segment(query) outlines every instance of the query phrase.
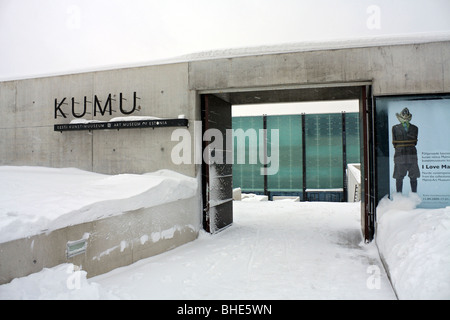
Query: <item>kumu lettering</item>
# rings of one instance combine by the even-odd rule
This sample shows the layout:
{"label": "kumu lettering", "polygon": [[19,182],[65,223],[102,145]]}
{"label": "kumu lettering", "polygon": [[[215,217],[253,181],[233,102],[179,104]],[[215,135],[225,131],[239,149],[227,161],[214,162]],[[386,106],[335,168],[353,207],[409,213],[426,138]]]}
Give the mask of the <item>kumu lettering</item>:
{"label": "kumu lettering", "polygon": [[[138,97],[136,91],[133,94],[132,102],[125,102],[129,100],[124,97],[123,93],[119,93],[118,103],[115,95],[109,94],[106,99],[102,99],[95,94],[90,101],[86,95],[82,100],[78,101],[74,96],[69,99],[65,97],[61,99],[55,98],[54,105],[54,118],[61,117],[66,118],[70,114],[75,118],[81,118],[88,114],[92,114],[97,117],[98,112],[102,117],[107,113],[112,116],[112,112],[116,112],[113,108],[113,100],[121,113],[125,115],[129,115],[140,110],[140,106],[137,105],[137,100],[141,99]],[[90,105],[90,108],[87,106]]]}

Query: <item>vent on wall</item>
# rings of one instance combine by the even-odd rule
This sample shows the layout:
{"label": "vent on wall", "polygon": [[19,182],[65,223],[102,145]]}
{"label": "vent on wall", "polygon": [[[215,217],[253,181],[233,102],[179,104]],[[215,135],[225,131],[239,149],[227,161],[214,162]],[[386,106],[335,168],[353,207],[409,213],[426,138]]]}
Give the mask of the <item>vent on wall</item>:
{"label": "vent on wall", "polygon": [[67,249],[66,247],[67,258],[69,258],[86,252],[87,244],[87,239],[79,239],[81,240],[71,241],[67,242]]}

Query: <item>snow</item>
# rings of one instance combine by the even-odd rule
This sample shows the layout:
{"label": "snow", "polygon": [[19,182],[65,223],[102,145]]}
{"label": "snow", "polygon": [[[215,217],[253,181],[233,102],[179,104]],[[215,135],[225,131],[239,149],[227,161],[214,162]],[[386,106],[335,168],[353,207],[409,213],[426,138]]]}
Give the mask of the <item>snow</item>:
{"label": "snow", "polygon": [[441,32],[427,32],[407,34],[400,34],[384,35],[365,37],[338,38],[326,40],[308,41],[292,43],[287,43],[249,47],[233,48],[205,51],[185,55],[173,60],[190,61],[206,60],[224,58],[229,58],[268,54],[274,54],[300,52],[343,49],[395,45],[400,45],[424,43],[447,41],[450,40],[450,31],[443,31]]}
{"label": "snow", "polygon": [[379,203],[378,212],[377,243],[381,254],[384,258],[388,266],[393,284],[400,299],[450,299],[450,207],[439,209],[415,209],[421,200],[415,193],[407,197],[400,194],[395,194],[392,200],[385,198]]}
{"label": "snow", "polygon": [[258,201],[268,201],[268,196],[262,195],[258,195],[251,193],[243,193],[241,196],[241,201],[251,201],[249,202]]}
{"label": "snow", "polygon": [[117,299],[117,297],[107,292],[98,284],[87,280],[85,271],[78,270],[71,264],[61,264],[59,266],[36,273],[23,278],[15,279],[10,283],[6,285],[0,286],[0,300],[11,299],[36,300],[36,299],[45,300],[74,300],[83,299],[87,300],[108,299]]}
{"label": "snow", "polygon": [[161,120],[161,118],[152,116],[126,116],[122,117],[117,117],[113,118],[108,121],[104,121],[87,119],[79,118],[81,119],[75,119],[71,120],[70,124],[87,124],[91,123],[112,122],[133,121],[146,121],[157,120]]}
{"label": "snow", "polygon": [[89,172],[73,168],[20,167],[6,166],[0,166],[0,173],[0,237],[0,243],[35,235],[44,231],[48,232],[66,226],[95,220],[107,216],[117,215],[128,211],[155,206],[166,203],[195,196],[197,189],[197,179],[188,177],[169,170],[164,170],[140,175],[134,174],[107,175]]}
{"label": "snow", "polygon": [[144,121],[157,120],[161,120],[162,118],[151,116],[125,116],[123,117],[115,117],[108,121],[112,122],[129,121]]}
{"label": "snow", "polygon": [[[13,281],[0,287],[0,299],[169,299],[192,300],[217,299],[397,299],[450,299],[450,208],[434,209],[417,209],[418,197],[396,195],[393,199],[382,199],[377,210],[378,222],[376,241],[367,244],[362,241],[360,229],[360,203],[295,202],[291,201],[261,201],[256,197],[248,201],[234,201],[234,224],[216,235],[200,232],[198,239],[169,251],[89,279],[86,272],[66,263]],[[157,194],[164,194],[164,189],[171,191],[179,185],[185,190],[197,180],[164,170],[144,175],[121,175],[111,176],[91,173],[75,169],[59,169],[32,167],[0,167],[0,178],[3,183],[0,195],[1,237],[17,235],[17,227],[24,223],[21,234],[51,227],[57,220],[73,223],[73,213],[80,213],[80,207],[88,208],[93,214],[98,203],[116,202],[126,207],[133,205],[151,205],[150,201],[160,201],[159,197],[143,200],[151,195],[147,190],[158,190]],[[395,289],[394,293],[378,253],[383,257]],[[175,227],[161,233],[162,238],[175,231]],[[144,243],[150,239],[147,235],[139,240]],[[164,195],[166,201],[172,192]],[[106,206],[111,211],[115,206]]]}
{"label": "snow", "polygon": [[[234,202],[235,220],[233,225],[220,233],[213,235],[202,232],[197,240],[157,256],[142,260],[130,266],[116,269],[106,274],[88,279],[84,273],[70,273],[71,265],[64,264],[28,277],[13,280],[10,284],[0,286],[0,299],[32,299],[50,298],[47,288],[44,293],[39,291],[40,281],[48,282],[42,287],[55,289],[53,298],[134,299],[174,299],[185,300],[224,299],[396,299],[384,272],[380,276],[380,289],[369,289],[367,283],[369,278],[368,267],[373,266],[382,269],[374,244],[366,245],[360,241],[359,204],[336,204],[332,206],[328,203],[266,202]],[[73,288],[73,278],[77,278],[79,290]],[[59,287],[52,284],[53,278],[58,281]],[[23,289],[32,286],[28,291]],[[79,292],[78,298],[74,292]]]}

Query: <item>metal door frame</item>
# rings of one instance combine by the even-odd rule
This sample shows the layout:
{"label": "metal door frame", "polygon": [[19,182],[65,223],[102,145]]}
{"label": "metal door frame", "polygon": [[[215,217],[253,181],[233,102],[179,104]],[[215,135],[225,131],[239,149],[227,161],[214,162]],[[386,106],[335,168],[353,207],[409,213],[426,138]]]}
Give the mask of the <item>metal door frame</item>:
{"label": "metal door frame", "polygon": [[[232,105],[235,93],[237,99],[241,99],[243,95],[253,96],[256,92],[260,92],[264,95],[271,92],[278,93],[282,91],[287,91],[291,92],[296,90],[304,92],[316,92],[317,90],[345,90],[345,88],[360,88],[359,103],[360,122],[361,172],[362,189],[361,206],[361,230],[365,241],[369,242],[373,240],[375,232],[376,213],[376,199],[375,194],[376,188],[375,147],[374,143],[375,135],[375,128],[373,107],[372,84],[371,80],[352,83],[319,84],[303,85],[289,85],[262,87],[240,88],[233,88],[218,90],[204,90],[198,92],[201,100],[201,115],[203,126],[203,132],[209,128],[205,120],[205,108],[203,100],[203,96],[212,95],[218,97]],[[204,178],[203,177],[202,182],[203,207],[207,209],[207,190]],[[202,175],[209,175],[207,166],[202,162]],[[209,232],[209,226],[203,214],[203,223],[205,230]],[[330,91],[330,96],[337,92]],[[321,100],[303,100],[306,101],[323,101]],[[272,103],[275,101],[269,101],[264,103]],[[203,141],[203,150],[206,145]],[[285,102],[280,99],[278,102]],[[333,98],[338,100],[341,98]]]}
{"label": "metal door frame", "polygon": [[[227,156],[226,153],[233,151],[227,149],[232,146],[226,142],[226,133],[223,137],[223,150],[213,150],[214,152],[218,151],[221,155],[223,160],[223,164],[215,164],[206,163],[204,158],[202,162],[202,185],[203,217],[203,228],[210,233],[216,233],[221,231],[230,226],[233,222],[232,187],[232,165],[226,163]],[[201,95],[202,134],[203,135],[209,129],[214,129],[210,125],[210,115],[221,111],[220,108],[228,108],[229,106],[229,127],[231,130],[231,104],[213,95]],[[214,183],[214,179],[221,180],[221,183],[225,182],[223,189],[227,188],[226,180],[229,180],[230,190],[218,191]],[[203,140],[202,145],[203,152],[210,152],[209,145],[211,142]],[[211,169],[213,167],[217,169],[212,172],[220,174],[212,176]],[[219,107],[212,112],[211,108]],[[212,200],[211,195],[216,195]],[[221,131],[229,129],[225,127]]]}
{"label": "metal door frame", "polygon": [[372,86],[368,85],[362,87],[362,95],[360,101],[360,115],[361,137],[361,144],[363,148],[361,150],[361,174],[362,178],[361,217],[361,226],[364,239],[366,243],[370,242],[374,239],[376,218],[376,207],[377,203],[376,198],[376,179],[375,138],[375,126],[373,97],[372,92]]}

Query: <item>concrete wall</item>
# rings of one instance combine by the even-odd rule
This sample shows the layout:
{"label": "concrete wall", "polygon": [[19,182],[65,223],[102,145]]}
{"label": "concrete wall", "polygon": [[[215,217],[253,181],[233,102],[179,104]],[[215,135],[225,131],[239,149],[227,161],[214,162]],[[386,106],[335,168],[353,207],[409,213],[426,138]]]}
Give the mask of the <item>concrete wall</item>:
{"label": "concrete wall", "polygon": [[[81,104],[76,106],[76,111],[82,112],[85,95],[92,103],[95,94],[104,105],[109,95],[116,100],[112,102],[113,115],[106,112],[103,117],[99,112],[95,118],[92,111],[93,103],[87,104],[90,113],[82,118],[106,121],[114,117],[124,116],[118,109],[119,93],[123,94],[130,106],[128,110],[132,109],[133,92],[137,93],[140,112],[134,112],[131,116],[154,116],[164,118],[177,118],[179,114],[184,114],[191,122],[198,117],[195,107],[195,96],[188,88],[188,64],[177,64],[96,72],[16,81],[0,83],[0,102],[2,113],[0,120],[0,165],[31,165],[55,167],[75,167],[96,172],[112,174],[123,173],[144,173],[164,168],[174,170],[192,177],[196,176],[195,166],[174,165],[171,160],[171,150],[175,143],[170,141],[172,128],[141,129],[127,130],[54,132],[53,125],[67,123],[73,120],[71,101],[72,97]],[[68,114],[66,119],[60,116],[55,120],[55,99],[60,103],[65,96],[67,105],[60,107]]]}
{"label": "concrete wall", "polygon": [[[89,278],[135,262],[141,259],[155,255],[196,239],[201,222],[200,217],[197,213],[199,209],[198,197],[187,199],[150,208],[146,208],[124,213],[122,215],[66,227],[58,230],[0,244],[0,284],[5,284],[15,278],[20,277],[67,262],[79,266],[86,271]],[[87,243],[86,251],[73,257],[67,258],[67,242],[79,240],[85,238]]]}
{"label": "concrete wall", "polygon": [[276,86],[312,85],[317,84],[330,86],[334,84],[338,86],[343,83],[366,82],[372,82],[374,95],[387,95],[450,92],[450,41],[446,42],[384,46],[330,50],[323,50],[304,52],[286,53],[190,62],[189,85],[190,89],[203,90],[215,90],[235,88],[268,88]]}
{"label": "concrete wall", "polygon": [[45,78],[1,83],[0,88],[2,115],[0,119],[0,129],[2,136],[0,154],[0,164],[49,166],[54,167],[76,167],[87,170],[92,169],[92,138],[88,138],[84,133],[79,132],[69,135],[62,136],[53,132],[54,116],[53,107],[55,98],[66,95],[69,88],[73,95],[83,95],[92,93],[92,75],[73,75],[54,78]]}
{"label": "concrete wall", "polygon": [[[372,84],[374,95],[390,95],[450,92],[450,41],[444,42],[313,51],[262,55],[208,60],[96,72],[5,82],[0,83],[0,104],[2,112],[0,119],[0,165],[35,165],[55,167],[75,167],[102,173],[141,173],[164,168],[170,169],[195,177],[199,168],[192,165],[174,165],[170,157],[170,151],[176,143],[169,141],[173,128],[144,129],[105,131],[53,132],[53,125],[57,123],[69,123],[74,117],[54,119],[55,97],[59,101],[67,97],[65,109],[71,111],[70,100],[72,96],[80,103],[86,95],[92,102],[94,94],[104,100],[111,93],[113,98],[113,109],[118,111],[111,116],[88,115],[84,118],[106,120],[121,115],[117,108],[120,92],[131,102],[134,91],[140,98],[139,103],[141,110],[131,115],[166,117],[172,118],[184,113],[191,122],[200,119],[198,92],[206,91],[217,92],[223,91],[268,90],[311,86],[315,89],[283,97],[280,90],[269,95],[280,94],[279,100],[295,100],[313,92],[314,99],[318,99],[318,88],[357,84],[363,82]],[[194,137],[193,127],[189,127],[190,133]]]}
{"label": "concrete wall", "polygon": [[361,166],[358,162],[358,164],[348,164],[347,167],[347,202],[357,202],[361,200]]}

